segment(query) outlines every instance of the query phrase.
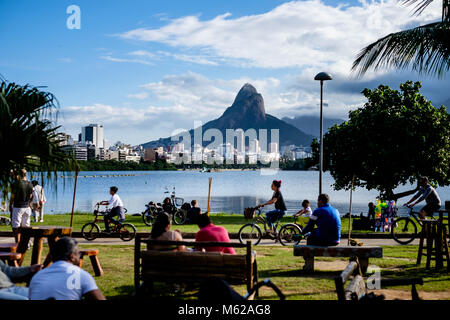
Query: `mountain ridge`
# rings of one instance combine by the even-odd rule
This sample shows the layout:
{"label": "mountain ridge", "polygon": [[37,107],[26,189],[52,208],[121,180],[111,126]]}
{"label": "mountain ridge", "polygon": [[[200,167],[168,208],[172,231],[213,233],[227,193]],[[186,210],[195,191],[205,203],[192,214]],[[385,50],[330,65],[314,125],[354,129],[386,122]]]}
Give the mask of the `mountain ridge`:
{"label": "mountain ridge", "polygon": [[[239,91],[234,100],[233,104],[225,110],[219,118],[209,121],[202,126],[203,133],[210,129],[219,129],[225,139],[227,129],[241,129],[245,132],[249,129],[254,129],[258,132],[259,129],[268,129],[267,136],[268,143],[272,142],[271,137],[270,129],[279,129],[279,146],[294,144],[297,145],[305,145],[309,146],[314,136],[305,133],[296,127],[265,112],[264,100],[261,94],[257,92],[256,88],[247,82]],[[171,137],[167,137],[141,144],[145,148],[150,148],[160,146],[166,146],[176,143],[176,141],[172,141]],[[193,144],[193,129],[188,131],[191,136],[191,144]],[[211,141],[202,141],[203,146],[209,145]]]}

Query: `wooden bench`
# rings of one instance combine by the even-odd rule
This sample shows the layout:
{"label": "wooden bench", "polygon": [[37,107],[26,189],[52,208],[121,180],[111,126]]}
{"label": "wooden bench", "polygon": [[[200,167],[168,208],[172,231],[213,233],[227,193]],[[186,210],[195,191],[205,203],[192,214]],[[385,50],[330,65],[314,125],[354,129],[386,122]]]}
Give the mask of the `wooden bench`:
{"label": "wooden bench", "polygon": [[88,256],[91,262],[94,272],[95,276],[102,276],[103,274],[103,270],[98,259],[98,257],[99,251],[95,249],[81,249],[83,250],[79,250],[80,254],[80,260],[79,267],[82,268],[84,256]]}
{"label": "wooden bench", "polygon": [[[207,242],[165,241],[144,240],[138,235],[135,240],[135,286],[136,294],[139,295],[146,291],[151,295],[154,282],[177,283],[200,283],[209,278],[216,278],[224,280],[233,285],[245,284],[249,292],[258,281],[257,272],[256,253],[252,251],[251,242],[249,242],[245,245],[239,243]],[[152,250],[141,250],[142,243],[172,246],[184,245],[188,247],[223,247],[246,248],[246,254],[240,255],[225,254],[220,252],[203,252],[199,251],[187,252],[162,251]]]}
{"label": "wooden bench", "polygon": [[[18,253],[17,250],[19,246],[17,243],[11,242],[13,243],[0,243],[0,258],[7,263],[12,266],[21,266],[25,252],[21,253]],[[80,262],[79,267],[81,268],[83,264],[83,257],[88,256],[91,262],[94,272],[95,276],[103,276],[103,271],[98,258],[99,251],[95,249],[80,249]]]}
{"label": "wooden bench", "polygon": [[20,263],[19,263],[22,259],[22,255],[21,253],[13,252],[0,252],[0,260],[4,261],[6,263],[10,266],[19,267],[20,265]]}
{"label": "wooden bench", "polygon": [[316,246],[298,245],[294,245],[294,256],[303,256],[305,263],[303,270],[306,272],[314,272],[314,256],[333,257],[356,257],[359,259],[360,267],[363,273],[368,269],[369,258],[382,258],[382,247],[370,246],[364,246],[360,247],[352,246],[344,246],[326,247]]}
{"label": "wooden bench", "polygon": [[16,252],[18,245],[17,243],[13,242],[9,243],[0,243],[0,252]]}
{"label": "wooden bench", "polygon": [[[360,265],[357,258],[353,258],[342,273],[335,278],[336,293],[339,301],[351,300],[355,301],[371,297],[370,296],[364,279],[362,276]],[[412,300],[420,300],[416,287],[417,284],[423,285],[423,278],[410,278],[388,279],[381,278],[379,283],[381,287],[397,286],[412,285],[411,292]],[[352,276],[352,279],[348,286],[344,288],[345,284]]]}

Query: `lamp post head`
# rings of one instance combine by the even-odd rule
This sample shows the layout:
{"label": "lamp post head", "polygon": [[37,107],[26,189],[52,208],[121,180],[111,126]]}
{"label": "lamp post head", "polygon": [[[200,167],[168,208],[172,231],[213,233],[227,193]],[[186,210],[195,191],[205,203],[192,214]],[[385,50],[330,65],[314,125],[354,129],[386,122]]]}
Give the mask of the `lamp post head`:
{"label": "lamp post head", "polygon": [[317,74],[314,78],[314,80],[318,80],[322,81],[327,80],[332,80],[332,76],[328,73],[324,72],[321,72]]}

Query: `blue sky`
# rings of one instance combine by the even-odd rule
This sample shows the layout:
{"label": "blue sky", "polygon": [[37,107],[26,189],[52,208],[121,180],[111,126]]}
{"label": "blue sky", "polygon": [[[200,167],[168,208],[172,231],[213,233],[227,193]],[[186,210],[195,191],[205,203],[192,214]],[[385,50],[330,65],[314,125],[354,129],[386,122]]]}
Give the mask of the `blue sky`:
{"label": "blue sky", "polygon": [[[10,82],[43,86],[58,97],[61,107],[60,123],[69,134],[76,135],[82,125],[98,122],[105,126],[105,134],[112,143],[119,140],[136,144],[167,136],[179,128],[191,128],[195,120],[206,121],[216,118],[229,106],[240,87],[250,81],[264,97],[267,112],[279,117],[317,113],[318,86],[312,79],[315,73],[325,70],[333,74],[334,80],[328,83],[325,100],[330,104],[326,112],[329,116],[345,118],[350,109],[360,106],[364,102],[359,92],[365,87],[373,87],[381,83],[396,86],[407,79],[423,81],[423,93],[436,104],[450,99],[448,77],[438,80],[409,72],[388,71],[372,72],[362,79],[351,78],[349,67],[359,49],[385,34],[438,19],[440,15],[439,4],[433,5],[421,17],[411,16],[411,8],[402,7],[392,0],[382,2],[334,1],[278,1],[272,0],[220,1],[59,1],[0,1],[0,40],[3,46],[0,52],[0,74]],[[66,8],[73,4],[79,6],[81,11],[81,30],[69,30],[66,26]]]}

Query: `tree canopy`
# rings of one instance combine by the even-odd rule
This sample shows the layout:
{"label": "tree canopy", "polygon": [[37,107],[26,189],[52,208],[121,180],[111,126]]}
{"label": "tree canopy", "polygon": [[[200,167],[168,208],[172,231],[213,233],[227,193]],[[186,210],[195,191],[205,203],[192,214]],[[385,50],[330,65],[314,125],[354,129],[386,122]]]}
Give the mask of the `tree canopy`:
{"label": "tree canopy", "polygon": [[56,172],[58,167],[64,166],[74,171],[78,168],[75,160],[69,156],[61,149],[56,130],[60,127],[56,126],[57,102],[54,96],[48,92],[41,91],[37,88],[27,85],[23,86],[3,81],[0,84],[0,149],[2,153],[0,160],[0,191],[7,191],[14,180],[14,173],[23,168],[29,171],[40,172],[43,180],[56,179],[57,175],[52,173]]}
{"label": "tree canopy", "polygon": [[397,186],[408,182],[413,183],[421,175],[427,175],[431,182],[442,186],[450,184],[450,116],[445,107],[436,108],[420,93],[421,83],[408,81],[400,86],[400,91],[381,85],[373,90],[366,88],[362,93],[367,99],[365,106],[349,112],[349,120],[339,125],[334,125],[324,137],[324,170],[329,169],[335,181],[334,188],[349,190],[354,175],[356,186],[379,190],[382,197],[390,197]]}

